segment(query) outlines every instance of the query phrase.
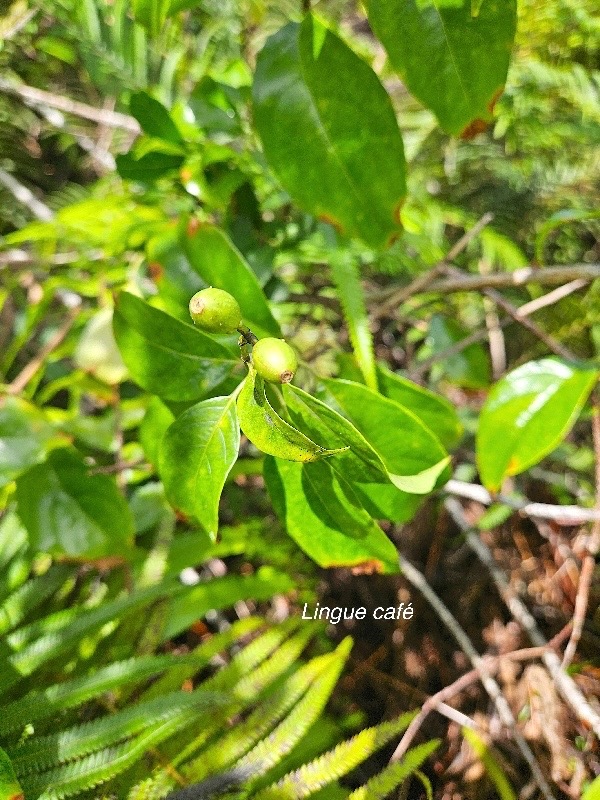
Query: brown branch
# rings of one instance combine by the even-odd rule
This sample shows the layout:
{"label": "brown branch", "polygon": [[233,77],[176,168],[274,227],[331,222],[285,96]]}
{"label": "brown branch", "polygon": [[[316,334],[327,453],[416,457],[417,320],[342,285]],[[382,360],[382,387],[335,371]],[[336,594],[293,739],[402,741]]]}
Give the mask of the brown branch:
{"label": "brown branch", "polygon": [[498,502],[508,506],[524,516],[550,520],[554,521],[563,526],[576,526],[592,521],[600,521],[600,509],[593,509],[570,505],[556,505],[532,502],[528,500],[521,500],[500,494],[492,496],[484,486],[451,479],[444,486],[442,490],[449,494],[467,499],[473,500],[484,505],[489,505]]}
{"label": "brown branch", "polygon": [[592,429],[595,457],[595,475],[596,509],[599,516],[594,522],[582,562],[575,603],[573,618],[573,628],[571,636],[565,651],[561,667],[565,670],[574,658],[583,629],[588,606],[590,590],[595,567],[595,559],[600,549],[600,404],[596,396],[592,408]]}
{"label": "brown branch", "polygon": [[[426,718],[431,711],[440,711],[440,706],[472,684],[479,680],[480,674],[477,669],[472,669],[447,686],[425,700],[418,714],[409,725],[389,762],[396,761],[403,757]],[[503,660],[520,661],[531,660],[541,657],[546,650],[557,648],[568,634],[571,627],[570,622],[548,643],[547,647],[537,647],[525,648],[496,656],[488,656],[484,658],[487,668],[493,672],[497,672]]]}
{"label": "brown branch", "polygon": [[0,90],[12,95],[17,96],[27,102],[37,106],[47,106],[88,120],[109,127],[123,129],[139,135],[141,129],[138,122],[131,116],[105,108],[100,109],[78,101],[40,89],[0,78]]}
{"label": "brown branch", "polygon": [[[500,327],[503,328],[515,322],[520,322],[522,318],[555,303],[586,285],[587,281],[583,279],[576,279],[560,287],[515,309],[516,318],[503,319],[500,323]],[[433,355],[411,369],[411,376],[417,378],[425,373],[433,364],[457,354],[471,345],[483,340],[487,337],[487,330],[480,330],[473,333],[451,346]]]}
{"label": "brown branch", "polygon": [[32,360],[26,365],[12,382],[5,388],[6,394],[15,395],[19,394],[42,366],[50,354],[63,342],[72,326],[78,313],[78,309],[72,309],[69,313],[60,327],[53,336]]}
{"label": "brown branch", "polygon": [[431,284],[442,275],[447,264],[455,259],[481,231],[487,225],[494,219],[492,213],[485,213],[472,228],[465,232],[461,238],[456,242],[443,259],[424,273],[416,278],[408,285],[399,289],[385,290],[380,296],[384,300],[374,312],[377,317],[384,316],[394,310],[399,305],[414,295],[427,291],[431,291]]}
{"label": "brown branch", "polygon": [[524,267],[511,272],[505,272],[491,273],[487,275],[462,274],[458,277],[453,277],[438,281],[431,285],[429,291],[445,293],[480,291],[487,289],[502,289],[523,286],[533,282],[542,285],[558,285],[578,279],[588,282],[600,278],[600,263],[585,263],[566,266],[549,266],[540,268]]}

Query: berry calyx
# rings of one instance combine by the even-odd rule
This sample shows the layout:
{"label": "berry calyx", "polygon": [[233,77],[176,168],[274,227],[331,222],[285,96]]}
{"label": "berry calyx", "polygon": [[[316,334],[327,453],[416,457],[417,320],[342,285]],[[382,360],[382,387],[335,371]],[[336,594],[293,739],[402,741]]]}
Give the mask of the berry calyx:
{"label": "berry calyx", "polygon": [[214,287],[210,287],[197,292],[191,299],[189,305],[190,314],[194,323],[207,332],[228,334],[237,330],[242,324],[241,310],[238,303],[232,295],[226,291]]}
{"label": "berry calyx", "polygon": [[298,360],[295,352],[284,340],[270,337],[257,341],[252,350],[252,361],[257,373],[266,381],[274,383],[289,383],[293,378],[298,365]]}

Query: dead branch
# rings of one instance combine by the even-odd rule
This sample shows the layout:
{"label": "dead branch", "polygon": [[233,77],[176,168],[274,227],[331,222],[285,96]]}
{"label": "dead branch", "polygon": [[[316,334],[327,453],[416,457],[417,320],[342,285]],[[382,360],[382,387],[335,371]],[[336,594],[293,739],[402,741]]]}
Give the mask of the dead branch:
{"label": "dead branch", "polygon": [[430,586],[423,574],[406,559],[401,559],[400,566],[403,575],[426,599],[454,637],[465,654],[477,672],[482,684],[495,705],[502,723],[510,729],[518,747],[529,766],[539,788],[546,800],[552,800],[553,794],[529,745],[518,728],[517,724],[508,703],[499,686],[491,674],[485,659],[480,656],[466,633],[443,602]]}

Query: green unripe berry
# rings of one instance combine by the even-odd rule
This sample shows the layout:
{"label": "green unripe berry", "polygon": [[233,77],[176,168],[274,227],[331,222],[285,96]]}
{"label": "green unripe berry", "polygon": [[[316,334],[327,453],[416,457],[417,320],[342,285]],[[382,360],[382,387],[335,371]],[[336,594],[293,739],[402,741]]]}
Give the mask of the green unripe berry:
{"label": "green unripe berry", "polygon": [[242,324],[242,314],[238,303],[232,295],[226,291],[214,287],[210,287],[197,292],[191,299],[189,305],[190,314],[195,324],[204,330],[211,333],[221,333],[225,334],[232,333]]}
{"label": "green unripe berry", "polygon": [[260,340],[253,346],[252,355],[252,362],[258,374],[266,381],[276,383],[289,383],[293,378],[298,365],[298,359],[293,349],[282,339],[269,337]]}

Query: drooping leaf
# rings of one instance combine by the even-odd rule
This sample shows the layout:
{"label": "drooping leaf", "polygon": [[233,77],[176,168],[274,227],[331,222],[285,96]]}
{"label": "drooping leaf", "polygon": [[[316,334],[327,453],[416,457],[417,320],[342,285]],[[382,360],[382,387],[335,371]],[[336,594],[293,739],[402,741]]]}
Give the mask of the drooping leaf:
{"label": "drooping leaf", "polygon": [[268,162],[292,197],[306,210],[330,222],[347,234],[359,237],[373,247],[385,246],[399,231],[399,210],[405,194],[405,164],[402,140],[390,99],[372,69],[337,36],[309,13],[301,24],[290,23],[269,39],[259,55],[253,88],[254,118]]}
{"label": "drooping leaf", "polygon": [[379,386],[383,394],[408,409],[424,423],[438,438],[444,447],[450,449],[458,443],[462,433],[462,426],[455,409],[445,398],[430,391],[418,385],[380,365],[378,369]]}
{"label": "drooping leaf", "polygon": [[484,128],[491,119],[494,104],[504,87],[516,28],[516,0],[485,0],[474,15],[469,1],[451,4],[437,0],[367,0],[368,17],[374,32],[385,47],[392,65],[398,72],[411,93],[435,113],[443,129],[450,134],[473,134]]}
{"label": "drooping leaf", "polygon": [[48,446],[51,442],[55,432],[46,420],[42,412],[24,400],[18,398],[7,397],[0,399],[0,488],[13,480],[22,472],[42,460]]}
{"label": "drooping leaf", "polygon": [[138,141],[128,153],[121,154],[116,157],[117,171],[121,178],[145,184],[151,184],[163,177],[176,172],[184,163],[184,156],[178,147],[157,139],[149,139],[145,138]]}
{"label": "drooping leaf", "polygon": [[238,455],[240,435],[236,411],[235,396],[215,397],[198,403],[180,415],[166,431],[160,448],[159,469],[168,499],[175,508],[200,523],[214,541],[217,534],[219,501],[226,478]]}
{"label": "drooping leaf", "polygon": [[398,571],[398,557],[395,547],[364,508],[350,485],[340,476],[335,474],[328,461],[300,464],[267,457],[264,468],[265,480],[275,511],[296,543],[318,564],[323,567],[348,566],[367,571],[391,573]]}
{"label": "drooping leaf", "polygon": [[476,440],[477,462],[482,482],[490,491],[499,489],[505,477],[518,474],[535,464],[554,449],[569,432],[598,378],[598,371],[590,367],[579,367],[555,358],[548,358],[527,363],[508,374],[493,387],[481,412]]}
{"label": "drooping leaf", "polygon": [[234,350],[218,342],[213,338],[153,307],[131,294],[124,292],[119,295],[115,308],[113,323],[115,337],[123,358],[134,380],[143,388],[168,400],[179,401],[191,401],[200,399],[225,380],[239,363]]}
{"label": "drooping leaf", "polygon": [[265,394],[264,381],[251,367],[238,398],[237,405],[241,430],[256,447],[268,454],[292,461],[308,462],[332,456],[346,451],[348,447],[328,449],[314,442],[280,417],[270,404]]}
{"label": "drooping leaf", "polygon": [[323,381],[325,388],[325,400],[351,421],[381,457],[396,487],[404,491],[422,494],[429,492],[445,478],[449,477],[447,467],[448,457],[436,436],[408,409],[360,384],[350,381],[329,379]]}
{"label": "drooping leaf", "polygon": [[59,449],[51,452],[46,462],[33,467],[17,479],[17,511],[29,533],[32,545],[35,549],[56,554],[93,557],[126,553],[132,544],[133,522],[131,514],[113,479],[105,475],[90,475],[83,460],[71,450]]}
{"label": "drooping leaf", "polygon": [[298,388],[290,384],[283,387],[283,394],[292,421],[316,439],[325,440],[340,447],[349,446],[349,450],[335,458],[334,466],[350,479],[361,483],[370,482],[389,482],[387,470],[380,456],[350,421],[318,399]]}
{"label": "drooping leaf", "polygon": [[207,285],[223,289],[233,295],[239,303],[245,322],[257,336],[281,336],[281,331],[269,308],[268,304],[257,277],[240,253],[222,230],[212,225],[188,223],[182,236],[183,247],[190,263]]}

